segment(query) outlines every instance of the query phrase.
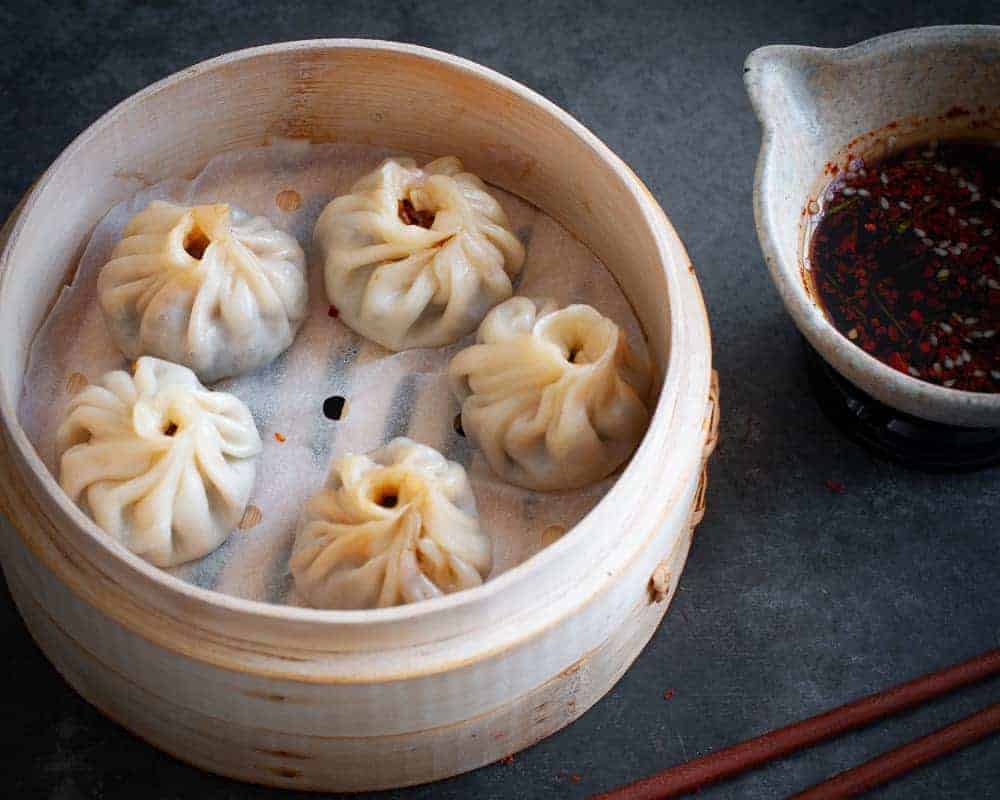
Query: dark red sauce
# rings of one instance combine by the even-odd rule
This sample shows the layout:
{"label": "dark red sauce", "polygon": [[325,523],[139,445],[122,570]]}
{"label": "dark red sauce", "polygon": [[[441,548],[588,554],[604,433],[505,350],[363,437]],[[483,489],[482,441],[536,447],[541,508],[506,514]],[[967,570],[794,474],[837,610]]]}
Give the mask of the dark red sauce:
{"label": "dark red sauce", "polygon": [[1000,392],[1000,141],[955,140],[916,144],[878,163],[851,162],[850,170],[828,188],[822,212],[810,242],[810,263],[814,284],[827,314],[839,331],[860,347],[901,372],[943,386],[978,392]]}

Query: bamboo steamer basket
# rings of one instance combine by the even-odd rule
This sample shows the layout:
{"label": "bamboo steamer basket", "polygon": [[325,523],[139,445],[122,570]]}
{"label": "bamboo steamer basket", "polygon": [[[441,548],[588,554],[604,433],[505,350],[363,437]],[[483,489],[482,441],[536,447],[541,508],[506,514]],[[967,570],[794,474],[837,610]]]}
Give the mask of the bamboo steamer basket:
{"label": "bamboo steamer basket", "polygon": [[[364,791],[427,782],[475,768],[535,743],[573,721],[609,690],[649,640],[669,605],[704,508],[705,464],[717,438],[718,407],[705,308],[688,254],[659,206],[629,168],[578,122],[539,95],[488,69],[452,56],[413,46],[362,40],[321,40],[272,45],[228,54],[173,75],[121,103],[76,139],[36,184],[4,228],[0,283],[0,503],[17,532],[0,538],[0,555],[11,592],[32,636],[66,680],[89,702],[139,736],[188,763],[242,780],[298,789]],[[605,498],[569,533],[531,558],[475,589],[410,606],[367,611],[321,611],[248,601],[189,585],[145,563],[102,533],[61,491],[26,437],[15,416],[31,340],[62,286],[69,280],[89,233],[108,208],[133,194],[140,184],[194,173],[218,151],[261,144],[274,135],[365,143],[458,157],[485,179],[536,204],[591,248],[617,278],[644,327],[661,387],[650,427],[635,456]]]}

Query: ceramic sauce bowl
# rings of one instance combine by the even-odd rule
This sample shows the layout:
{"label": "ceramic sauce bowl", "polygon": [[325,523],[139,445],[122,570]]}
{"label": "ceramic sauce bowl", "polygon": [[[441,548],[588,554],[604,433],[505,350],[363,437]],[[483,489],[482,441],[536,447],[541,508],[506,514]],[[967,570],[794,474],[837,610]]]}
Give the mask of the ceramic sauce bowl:
{"label": "ceramic sauce bowl", "polygon": [[945,26],[902,31],[838,49],[778,45],[756,49],[746,60],[744,80],[764,133],[755,179],[754,204],[758,236],[771,276],[794,323],[821,357],[847,380],[887,406],[923,420],[971,428],[1000,428],[1000,394],[961,391],[932,384],[893,369],[850,342],[827,318],[813,290],[804,253],[824,189],[856,159],[875,160],[923,139],[961,137],[1000,139],[1000,26]]}

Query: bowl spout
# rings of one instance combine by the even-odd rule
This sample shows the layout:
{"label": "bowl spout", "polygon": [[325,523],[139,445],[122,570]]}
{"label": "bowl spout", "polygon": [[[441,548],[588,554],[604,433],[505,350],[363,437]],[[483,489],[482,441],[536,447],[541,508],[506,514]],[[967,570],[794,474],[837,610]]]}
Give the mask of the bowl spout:
{"label": "bowl spout", "polygon": [[818,115],[821,98],[817,96],[816,86],[812,78],[826,51],[818,48],[780,45],[755,49],[746,60],[744,68],[744,81],[756,114],[765,130],[772,132],[780,138],[794,138],[819,135],[820,127]]}
{"label": "bowl spout", "polygon": [[999,105],[1000,59],[997,52],[998,28],[994,26],[949,26],[896,32],[840,50],[780,45],[764,47],[752,52],[745,63],[745,82],[757,114],[764,127],[784,135],[813,134],[843,146],[856,137],[894,123],[925,120],[949,113],[990,115]]}

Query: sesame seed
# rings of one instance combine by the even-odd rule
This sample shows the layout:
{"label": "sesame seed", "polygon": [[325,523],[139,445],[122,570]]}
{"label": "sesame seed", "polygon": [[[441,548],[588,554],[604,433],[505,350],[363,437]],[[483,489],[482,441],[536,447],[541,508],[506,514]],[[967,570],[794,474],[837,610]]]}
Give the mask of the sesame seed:
{"label": "sesame seed", "polygon": [[947,208],[947,212],[949,216],[955,216],[956,212],[956,210],[954,206],[948,206]]}
{"label": "sesame seed", "polygon": [[995,255],[993,259],[995,264],[1000,265],[1000,255]]}
{"label": "sesame seed", "polygon": [[908,370],[908,371],[910,375],[915,377],[919,377],[921,373],[920,372],[919,370],[909,365]]}
{"label": "sesame seed", "polygon": [[953,332],[953,328],[947,323],[940,323],[940,327],[943,332],[947,334],[951,334]]}
{"label": "sesame seed", "polygon": [[945,368],[950,370],[954,368],[955,365],[953,360],[949,357],[945,357],[944,364]]}
{"label": "sesame seed", "polygon": [[867,177],[867,172],[865,168],[864,169],[863,167],[858,170],[858,174],[863,177]]}
{"label": "sesame seed", "polygon": [[[939,256],[943,257],[947,255],[947,251],[943,248],[939,247],[935,247],[934,252]],[[945,270],[941,270],[938,274],[938,277],[941,278],[947,277],[949,271]]]}
{"label": "sesame seed", "polygon": [[961,352],[961,356],[962,360],[966,363],[971,362],[972,358],[968,351],[963,349]]}
{"label": "sesame seed", "polygon": [[926,233],[923,229],[917,228],[913,228],[914,234],[920,238],[927,238]]}
{"label": "sesame seed", "polygon": [[982,332],[982,338],[989,339],[996,335],[996,330],[987,330]]}
{"label": "sesame seed", "polygon": [[984,221],[980,218],[976,217],[970,217],[968,221],[971,224],[975,226],[981,225]]}
{"label": "sesame seed", "polygon": [[1000,380],[1000,370],[991,370],[990,373],[991,377],[995,380]]}
{"label": "sesame seed", "polygon": [[933,347],[934,346],[938,346],[939,342],[938,338],[935,334],[931,333],[929,337],[929,340]]}
{"label": "sesame seed", "polygon": [[955,383],[955,379],[951,379],[944,381],[943,384],[945,387],[949,388],[953,387]]}
{"label": "sesame seed", "polygon": [[987,284],[990,288],[996,290],[1000,290],[1000,284],[997,280],[990,278],[992,279],[988,279]]}
{"label": "sesame seed", "polygon": [[885,172],[881,172],[880,177],[880,179],[883,185],[888,185],[889,181],[889,179],[886,173]]}
{"label": "sesame seed", "polygon": [[979,319],[976,317],[967,317],[964,322],[968,325],[974,325],[978,323]]}
{"label": "sesame seed", "polygon": [[994,229],[990,228],[986,228],[981,231],[981,235],[984,237],[988,237],[992,235]]}
{"label": "sesame seed", "polygon": [[979,192],[978,191],[978,187],[975,185],[971,183],[966,183],[965,185],[968,190],[973,193]]}
{"label": "sesame seed", "polygon": [[991,205],[992,205],[996,208],[1000,209],[1000,200],[999,200],[995,198],[991,198],[990,201]]}
{"label": "sesame seed", "polygon": [[890,206],[888,200],[883,196],[880,200],[880,205],[883,210],[888,210]]}
{"label": "sesame seed", "polygon": [[942,367],[940,363],[936,362],[935,362],[932,367],[933,371],[937,373],[941,373],[942,371]]}
{"label": "sesame seed", "polygon": [[925,246],[930,247],[934,244],[932,240],[926,237],[922,239],[922,242]]}
{"label": "sesame seed", "polygon": [[851,328],[847,335],[849,339],[854,340],[858,338],[858,332],[856,328]]}
{"label": "sesame seed", "polygon": [[979,202],[981,198],[981,195],[977,192],[975,192],[970,195],[970,201],[974,203]]}
{"label": "sesame seed", "polygon": [[962,248],[955,246],[949,248],[949,252],[956,257],[962,253]]}
{"label": "sesame seed", "polygon": [[898,206],[899,204],[899,207],[905,210],[909,210],[913,207],[910,204],[904,201],[899,201]]}
{"label": "sesame seed", "polygon": [[932,201],[933,197],[930,195],[924,195],[922,199],[926,203],[928,203]]}
{"label": "sesame seed", "polygon": [[852,196],[856,193],[856,189],[852,187],[846,187],[842,190],[843,196]]}
{"label": "sesame seed", "polygon": [[986,373],[983,370],[977,369],[973,373],[975,377],[984,377]]}
{"label": "sesame seed", "polygon": [[942,164],[939,163],[934,165],[934,169],[939,172],[943,173],[947,171],[947,168]]}
{"label": "sesame seed", "polygon": [[862,197],[868,197],[870,196],[870,192],[866,189],[862,188],[857,191],[857,194]]}
{"label": "sesame seed", "polygon": [[960,227],[965,228],[969,226],[969,224],[966,220],[962,219],[959,219],[958,223]]}

